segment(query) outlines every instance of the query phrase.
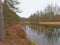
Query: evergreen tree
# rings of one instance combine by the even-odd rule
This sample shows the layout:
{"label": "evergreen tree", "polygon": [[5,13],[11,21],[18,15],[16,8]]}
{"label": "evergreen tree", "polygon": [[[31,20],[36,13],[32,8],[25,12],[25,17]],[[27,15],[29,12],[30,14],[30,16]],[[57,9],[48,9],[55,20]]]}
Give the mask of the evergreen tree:
{"label": "evergreen tree", "polygon": [[[18,8],[16,9],[16,7],[14,5],[18,5],[19,2],[16,2],[16,0],[14,1],[13,0],[5,0],[3,5],[3,13],[4,13],[5,26],[6,28],[11,26],[17,24],[18,22],[20,22],[20,17],[16,14],[16,11],[18,11]],[[13,4],[11,4],[12,2]],[[14,4],[14,3],[16,3],[16,4]],[[9,5],[10,3],[11,5]],[[13,2],[15,2],[13,3]]]}
{"label": "evergreen tree", "polygon": [[17,4],[18,6],[20,2],[17,1],[19,0],[4,0],[4,2],[9,8],[11,10],[15,12],[20,12],[18,9]]}

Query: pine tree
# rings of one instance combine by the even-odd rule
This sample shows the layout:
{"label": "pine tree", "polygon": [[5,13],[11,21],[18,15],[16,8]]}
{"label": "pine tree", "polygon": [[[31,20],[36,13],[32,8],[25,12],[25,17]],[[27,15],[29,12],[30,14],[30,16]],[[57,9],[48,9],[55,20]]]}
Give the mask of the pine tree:
{"label": "pine tree", "polygon": [[19,0],[5,0],[4,3],[5,4],[9,7],[9,9],[15,12],[20,12],[18,9],[17,4],[18,6],[20,2],[17,1]]}

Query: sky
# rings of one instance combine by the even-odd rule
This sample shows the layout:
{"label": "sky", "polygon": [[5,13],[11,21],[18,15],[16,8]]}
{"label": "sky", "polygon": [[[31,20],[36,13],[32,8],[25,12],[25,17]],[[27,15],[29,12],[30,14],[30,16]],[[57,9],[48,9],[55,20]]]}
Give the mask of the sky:
{"label": "sky", "polygon": [[23,11],[21,13],[17,13],[20,17],[24,17],[28,18],[29,16],[37,11],[45,10],[44,9],[48,6],[46,5],[53,4],[53,5],[56,4],[59,6],[60,6],[60,0],[18,0],[21,2],[19,6],[18,5],[19,9],[19,10]]}

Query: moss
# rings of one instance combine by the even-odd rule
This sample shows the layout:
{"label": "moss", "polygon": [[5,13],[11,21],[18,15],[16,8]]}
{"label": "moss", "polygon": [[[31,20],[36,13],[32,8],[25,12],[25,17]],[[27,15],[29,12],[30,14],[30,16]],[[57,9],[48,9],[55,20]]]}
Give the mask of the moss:
{"label": "moss", "polygon": [[36,43],[35,42],[31,42],[31,45],[36,45]]}
{"label": "moss", "polygon": [[30,40],[29,39],[30,45],[38,45],[36,43]]}

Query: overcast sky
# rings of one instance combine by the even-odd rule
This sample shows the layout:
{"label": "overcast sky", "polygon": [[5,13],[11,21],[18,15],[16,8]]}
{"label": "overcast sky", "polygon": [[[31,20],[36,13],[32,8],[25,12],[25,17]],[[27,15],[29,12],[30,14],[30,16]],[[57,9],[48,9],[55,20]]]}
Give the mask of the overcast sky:
{"label": "overcast sky", "polygon": [[26,17],[27,18],[28,17],[35,12],[40,10],[44,10],[46,7],[48,5],[52,3],[54,6],[55,3],[60,6],[60,0],[18,0],[21,2],[19,6],[19,8],[23,11],[21,12],[23,13],[17,14],[22,17]]}

